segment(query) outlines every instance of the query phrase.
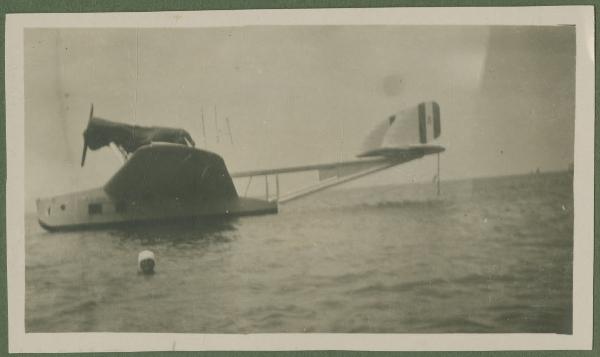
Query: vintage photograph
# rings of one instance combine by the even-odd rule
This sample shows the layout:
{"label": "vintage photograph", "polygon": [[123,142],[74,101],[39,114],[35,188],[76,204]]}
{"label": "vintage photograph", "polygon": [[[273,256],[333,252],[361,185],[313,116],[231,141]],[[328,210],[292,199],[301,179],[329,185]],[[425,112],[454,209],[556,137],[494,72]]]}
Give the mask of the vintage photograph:
{"label": "vintage photograph", "polygon": [[23,29],[24,161],[24,328],[26,334],[95,332],[216,334],[522,334],[573,335],[574,233],[574,199],[577,35],[575,25],[414,25],[292,25],[184,27],[30,27]]}

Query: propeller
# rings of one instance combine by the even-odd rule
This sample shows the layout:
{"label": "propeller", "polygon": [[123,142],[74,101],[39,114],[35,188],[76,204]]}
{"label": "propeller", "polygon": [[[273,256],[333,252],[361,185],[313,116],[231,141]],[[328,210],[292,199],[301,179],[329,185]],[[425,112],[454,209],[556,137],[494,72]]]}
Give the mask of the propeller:
{"label": "propeller", "polygon": [[[83,150],[82,154],[81,167],[83,167],[85,162],[88,145],[87,146],[86,134],[85,130],[83,135],[84,137]],[[89,126],[89,124],[93,116],[93,102],[91,105],[88,123],[88,128]],[[86,129],[87,131],[87,126]]]}

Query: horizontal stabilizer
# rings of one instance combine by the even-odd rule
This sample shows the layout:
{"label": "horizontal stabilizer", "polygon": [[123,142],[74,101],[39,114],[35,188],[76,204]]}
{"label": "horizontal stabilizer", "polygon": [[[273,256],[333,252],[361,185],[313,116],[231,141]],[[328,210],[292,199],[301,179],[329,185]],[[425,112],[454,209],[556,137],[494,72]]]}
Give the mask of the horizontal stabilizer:
{"label": "horizontal stabilizer", "polygon": [[446,151],[444,147],[436,145],[412,145],[414,146],[402,147],[385,147],[372,150],[364,152],[358,155],[360,157],[379,157],[398,158],[398,159],[406,157],[418,158],[427,155],[439,153]]}

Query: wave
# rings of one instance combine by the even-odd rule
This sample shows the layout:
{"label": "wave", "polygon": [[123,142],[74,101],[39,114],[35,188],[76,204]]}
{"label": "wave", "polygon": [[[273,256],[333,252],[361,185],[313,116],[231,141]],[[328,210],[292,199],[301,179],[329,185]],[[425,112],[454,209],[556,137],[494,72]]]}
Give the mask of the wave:
{"label": "wave", "polygon": [[511,276],[503,274],[469,274],[464,276],[453,279],[445,279],[437,278],[425,280],[417,280],[392,284],[384,284],[380,282],[374,283],[352,290],[351,293],[356,294],[370,294],[384,292],[406,292],[417,291],[423,288],[433,288],[438,289],[442,286],[446,286],[453,285],[465,289],[470,286],[477,285],[485,285],[491,283],[509,283],[515,281],[515,278]]}
{"label": "wave", "polygon": [[[440,199],[431,199],[429,200],[383,200],[374,202],[364,201],[353,203],[338,203],[330,205],[326,207],[316,207],[318,210],[346,212],[351,211],[388,210],[401,210],[415,212],[421,212],[425,210],[444,210],[451,206],[451,202]],[[315,207],[311,207],[312,211]]]}
{"label": "wave", "polygon": [[380,283],[370,284],[366,286],[361,287],[352,291],[353,294],[357,294],[385,292],[405,292],[417,289],[421,287],[447,283],[447,281],[442,279],[433,279],[431,280],[424,280],[412,281],[395,284],[384,284]]}

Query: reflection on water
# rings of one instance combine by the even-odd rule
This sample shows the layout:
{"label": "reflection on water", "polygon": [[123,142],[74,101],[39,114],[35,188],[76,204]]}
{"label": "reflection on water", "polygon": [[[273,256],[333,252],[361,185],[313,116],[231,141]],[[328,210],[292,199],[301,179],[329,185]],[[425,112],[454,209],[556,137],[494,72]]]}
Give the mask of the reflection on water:
{"label": "reflection on water", "polygon": [[197,241],[203,241],[207,244],[222,242],[229,242],[234,236],[233,232],[237,229],[238,219],[233,217],[217,218],[188,220],[175,223],[144,225],[143,224],[126,226],[115,229],[108,230],[107,234],[111,236],[126,240],[136,240],[143,245],[148,245],[164,243],[168,244],[189,243]]}
{"label": "reflection on water", "polygon": [[[572,176],[566,173],[447,182],[442,197],[435,198],[431,184],[331,191],[281,207],[280,214],[218,221],[198,221],[191,224],[49,234],[41,229],[32,215],[26,218],[26,328],[28,332],[75,331],[183,332],[210,333],[310,332],[415,332],[546,332],[571,333],[573,220]],[[137,275],[137,253],[148,248],[156,254],[156,275]]]}

